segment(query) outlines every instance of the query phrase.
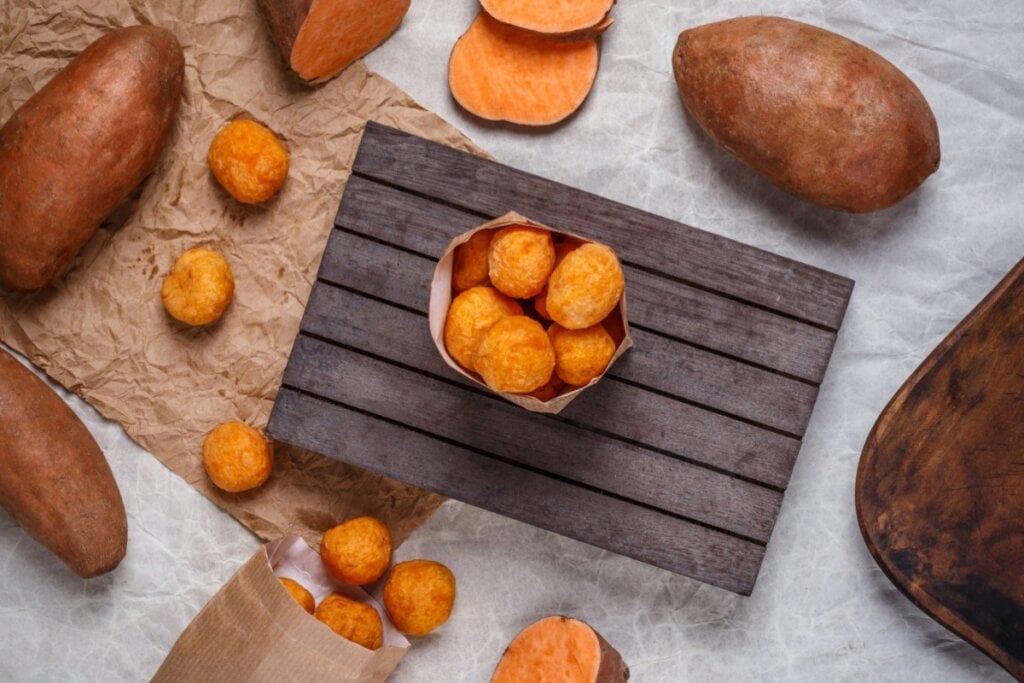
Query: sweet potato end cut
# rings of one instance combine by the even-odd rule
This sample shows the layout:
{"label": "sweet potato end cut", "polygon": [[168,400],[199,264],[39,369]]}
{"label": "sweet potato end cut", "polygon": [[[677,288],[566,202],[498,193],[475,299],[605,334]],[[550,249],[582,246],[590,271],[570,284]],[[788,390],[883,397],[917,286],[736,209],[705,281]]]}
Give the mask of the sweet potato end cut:
{"label": "sweet potato end cut", "polygon": [[313,0],[308,13],[298,31],[291,49],[289,60],[290,67],[304,80],[314,82],[331,78],[380,44],[395,31],[409,9],[410,0]]}
{"label": "sweet potato end cut", "polygon": [[584,32],[604,22],[615,0],[549,0],[543,3],[536,0],[481,0],[481,5],[490,16],[504,24],[549,36],[566,36],[579,32]]}
{"label": "sweet potato end cut", "polygon": [[563,616],[548,616],[526,627],[511,642],[502,657],[491,679],[491,683],[519,683],[523,681],[558,681],[568,683],[620,683],[628,679],[629,673],[620,656],[600,635],[584,622]]}
{"label": "sweet potato end cut", "polygon": [[597,74],[599,60],[597,40],[588,40],[567,42],[541,37],[503,25],[482,12],[457,42],[452,52],[449,63],[449,86],[455,100],[469,112],[486,119],[526,125],[549,125],[563,120],[579,108],[589,93]]}

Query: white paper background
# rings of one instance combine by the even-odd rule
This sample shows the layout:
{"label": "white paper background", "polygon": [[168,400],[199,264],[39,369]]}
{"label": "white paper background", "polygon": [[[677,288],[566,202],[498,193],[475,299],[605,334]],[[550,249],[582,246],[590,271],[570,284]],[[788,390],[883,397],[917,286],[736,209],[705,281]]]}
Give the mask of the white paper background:
{"label": "white paper background", "polygon": [[[881,575],[862,543],[854,517],[853,484],[860,449],[876,417],[906,376],[1024,253],[1024,3],[896,0],[742,2],[623,0],[614,8],[616,23],[605,36],[596,87],[580,112],[564,126],[536,134],[478,122],[456,108],[445,85],[447,53],[477,11],[471,0],[416,0],[399,33],[368,58],[369,65],[456,125],[505,163],[850,276],[857,287],[753,596],[744,599],[461,504],[448,503],[398,551],[398,560],[424,555],[447,563],[459,578],[459,596],[452,618],[438,633],[416,641],[393,678],[398,681],[485,681],[508,640],[526,623],[548,613],[564,613],[588,620],[622,652],[637,681],[834,680],[1009,681],[1003,671],[917,610]],[[768,185],[712,146],[683,114],[671,73],[670,54],[680,29],[716,20],[759,12],[777,14],[827,27],[870,46],[902,68],[921,88],[937,116],[942,139],[942,167],[918,192],[895,209],[868,216],[844,216],[804,205]],[[127,558],[114,574],[82,583],[0,512],[0,680],[147,680],[200,607],[257,548],[256,539],[74,397],[68,400],[91,428],[112,463],[128,509],[130,541]]]}

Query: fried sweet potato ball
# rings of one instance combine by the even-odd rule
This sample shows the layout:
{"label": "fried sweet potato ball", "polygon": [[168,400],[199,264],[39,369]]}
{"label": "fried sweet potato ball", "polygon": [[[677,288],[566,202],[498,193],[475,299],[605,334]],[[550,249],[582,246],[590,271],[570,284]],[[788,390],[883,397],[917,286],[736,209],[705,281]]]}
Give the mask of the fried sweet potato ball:
{"label": "fried sweet potato ball", "polygon": [[533,391],[528,394],[542,401],[549,401],[560,394],[565,387],[565,383],[556,373],[552,373],[551,377],[546,384]]}
{"label": "fried sweet potato ball", "polygon": [[542,229],[518,225],[514,225],[499,230],[492,239],[489,255],[489,273],[492,284],[501,292],[513,298],[531,298],[541,291],[554,267],[555,257],[554,245],[550,232]]}
{"label": "fried sweet potato ball", "polygon": [[282,186],[287,176],[289,165],[288,153],[275,134],[264,126],[256,122],[242,119],[230,122],[213,138],[208,153],[208,163],[216,179],[229,194],[241,203],[258,204],[272,197]]}
{"label": "fried sweet potato ball", "polygon": [[219,488],[225,491],[235,493],[250,490],[263,484],[271,474],[273,463],[271,446],[267,439],[257,430],[243,423],[231,421],[215,427],[206,437],[202,447],[203,465],[211,481]]}
{"label": "fried sweet potato ball", "polygon": [[490,284],[489,277],[489,252],[494,230],[480,230],[472,235],[469,240],[456,248],[454,254],[452,276],[452,287],[457,292],[462,292],[472,287]]}
{"label": "fried sweet potato ball", "polygon": [[577,330],[567,329],[555,322],[547,330],[555,352],[555,372],[567,385],[584,386],[604,371],[616,350],[616,344],[610,335],[601,324]]}
{"label": "fried sweet potato ball", "polygon": [[383,602],[392,622],[398,630],[407,635],[423,636],[440,626],[449,618],[456,595],[456,583],[454,575],[445,565],[434,561],[421,559],[398,563],[391,570],[383,590]]}
{"label": "fried sweet potato ball", "polygon": [[450,305],[444,328],[444,340],[446,348],[453,359],[466,369],[473,370],[473,359],[483,334],[495,323],[502,318],[511,315],[521,315],[523,311],[519,304],[492,287],[472,287],[458,295]]}
{"label": "fried sweet potato ball", "polygon": [[315,610],[314,616],[324,623],[339,635],[370,650],[379,649],[383,643],[383,624],[379,614],[372,606],[351,599],[338,593],[332,593],[323,599]]}
{"label": "fried sweet potato ball", "polygon": [[286,591],[304,610],[310,614],[314,614],[315,602],[313,595],[303,586],[297,582],[287,577],[279,577],[280,582]]}
{"label": "fried sweet potato ball", "polygon": [[588,242],[569,253],[552,273],[547,288],[546,309],[553,320],[568,329],[582,329],[599,323],[617,306],[624,289],[624,277],[618,258],[609,246]]}
{"label": "fried sweet potato ball", "polygon": [[321,544],[321,557],[325,566],[335,578],[344,583],[352,585],[363,585],[372,583],[381,577],[386,570],[390,561],[392,549],[392,539],[388,528],[381,520],[368,516],[362,516],[347,520],[324,533]]}
{"label": "fried sweet potato ball", "polygon": [[537,389],[549,381],[555,365],[555,355],[548,336],[539,322],[523,315],[503,317],[486,331],[481,339],[474,361],[474,368],[481,376],[488,387],[498,392],[528,393]]}
{"label": "fried sweet potato ball", "polygon": [[231,301],[234,290],[234,279],[229,265],[222,255],[210,249],[199,247],[188,250],[181,255],[162,283],[161,298],[166,311],[178,321],[194,326],[206,325],[218,320]]}

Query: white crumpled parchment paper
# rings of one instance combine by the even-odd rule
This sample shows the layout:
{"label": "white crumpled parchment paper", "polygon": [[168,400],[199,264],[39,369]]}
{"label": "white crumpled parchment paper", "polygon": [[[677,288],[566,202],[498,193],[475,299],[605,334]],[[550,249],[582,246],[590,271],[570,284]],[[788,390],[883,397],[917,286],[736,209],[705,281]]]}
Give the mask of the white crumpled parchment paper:
{"label": "white crumpled parchment paper", "polygon": [[[416,0],[400,30],[366,62],[505,163],[853,277],[858,283],[754,593],[744,599],[462,504],[448,502],[401,547],[397,559],[425,556],[447,563],[459,578],[459,595],[451,620],[435,634],[416,641],[394,676],[395,681],[486,681],[504,646],[523,625],[547,613],[566,613],[588,620],[624,655],[636,681],[1009,681],[1000,668],[927,617],[899,594],[875,565],[861,540],[854,515],[853,486],[860,448],[885,403],[921,360],[1024,253],[1024,39],[1021,3],[888,0],[664,3],[651,0],[622,0],[613,9],[616,22],[603,39],[601,68],[592,96],[566,125],[536,133],[476,121],[453,104],[445,83],[447,53],[477,11],[472,0]],[[893,209],[867,216],[848,216],[817,209],[783,194],[714,147],[684,115],[671,74],[670,57],[677,33],[685,27],[746,14],[776,14],[814,23],[869,45],[903,69],[921,88],[936,114],[942,138],[942,167],[917,193]],[[109,454],[128,503],[133,544],[119,572],[86,585],[66,576],[4,516],[0,518],[0,678],[15,680],[142,680],[151,675],[176,637],[207,599],[257,547],[254,539],[88,408],[73,400]]]}

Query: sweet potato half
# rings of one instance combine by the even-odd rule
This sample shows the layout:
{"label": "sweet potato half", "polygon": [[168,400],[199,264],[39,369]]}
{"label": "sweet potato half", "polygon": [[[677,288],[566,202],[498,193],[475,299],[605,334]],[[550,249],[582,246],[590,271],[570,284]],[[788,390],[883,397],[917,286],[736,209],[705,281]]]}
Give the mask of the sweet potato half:
{"label": "sweet potato half", "polygon": [[136,26],[112,31],[90,45],[16,111],[0,131],[0,287],[27,292],[55,284],[70,267],[75,256],[112,212],[153,169],[170,134],[181,97],[185,60],[180,46],[171,32],[155,26]]}
{"label": "sweet potato half", "polygon": [[504,24],[536,33],[542,37],[557,38],[594,38],[611,25],[612,21],[608,15],[615,0],[481,0],[481,5],[487,14]]}
{"label": "sweet potato half", "polygon": [[410,0],[258,0],[270,27],[273,38],[286,63],[299,77],[308,82],[320,82],[330,79],[380,44],[396,30],[410,7]]}
{"label": "sweet potato half", "polygon": [[452,49],[449,65],[449,87],[454,98],[466,110],[485,119],[535,126],[554,124],[566,118],[580,107],[592,88],[598,70],[599,52],[596,40],[564,41],[543,37],[504,25],[482,11]]}
{"label": "sweet potato half", "polygon": [[827,208],[855,213],[879,210],[894,205],[913,191],[940,166],[939,134],[935,118],[921,91],[898,68],[865,46],[823,29],[783,18],[758,16],[739,18],[697,27],[681,32],[673,56],[673,66],[682,100],[687,110],[714,141],[771,182],[802,199]]}
{"label": "sweet potato half", "polygon": [[106,459],[87,429],[61,398],[42,381],[9,354],[0,349],[0,505],[34,538],[51,551],[79,576],[88,578],[113,570],[125,555],[127,542],[127,521],[122,498]]}
{"label": "sweet potato half", "polygon": [[629,679],[629,671],[618,652],[594,630],[584,622],[564,616],[548,616],[526,627],[511,641],[492,676],[491,683],[521,683],[525,681],[557,681],[567,683],[621,683]]}

